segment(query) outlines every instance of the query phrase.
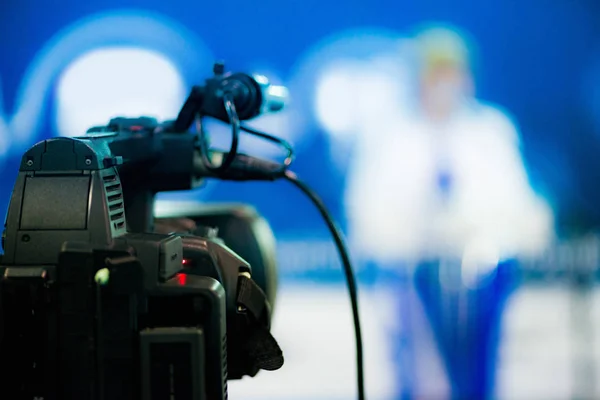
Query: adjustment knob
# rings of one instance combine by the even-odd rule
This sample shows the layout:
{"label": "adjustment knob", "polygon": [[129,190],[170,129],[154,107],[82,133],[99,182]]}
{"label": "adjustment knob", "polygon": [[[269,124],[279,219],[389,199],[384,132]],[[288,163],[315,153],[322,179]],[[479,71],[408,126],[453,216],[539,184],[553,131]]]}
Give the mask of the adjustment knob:
{"label": "adjustment knob", "polygon": [[214,65],[213,69],[213,73],[218,76],[223,75],[225,72],[225,66],[223,62],[216,62]]}

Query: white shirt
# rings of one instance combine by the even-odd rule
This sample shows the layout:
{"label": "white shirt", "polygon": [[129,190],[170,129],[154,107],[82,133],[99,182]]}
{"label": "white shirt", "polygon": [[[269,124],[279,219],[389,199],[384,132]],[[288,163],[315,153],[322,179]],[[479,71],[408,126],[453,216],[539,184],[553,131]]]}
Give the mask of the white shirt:
{"label": "white shirt", "polygon": [[[530,187],[525,169],[520,155],[518,134],[513,124],[501,111],[489,106],[477,104],[458,113],[444,125],[436,125],[416,115],[400,115],[392,120],[374,124],[372,120],[360,136],[352,163],[345,199],[352,246],[358,255],[378,261],[414,261],[425,258],[467,258],[495,262],[497,258],[534,256],[545,249],[552,237],[553,221],[551,209]],[[439,188],[438,179],[441,170],[449,171],[450,187],[446,194]]]}

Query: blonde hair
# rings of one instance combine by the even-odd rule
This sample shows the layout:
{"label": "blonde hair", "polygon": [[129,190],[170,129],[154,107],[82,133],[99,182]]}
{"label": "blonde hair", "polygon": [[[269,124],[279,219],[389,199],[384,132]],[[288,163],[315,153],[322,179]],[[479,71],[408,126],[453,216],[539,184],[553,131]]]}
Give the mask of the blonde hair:
{"label": "blonde hair", "polygon": [[415,40],[420,66],[427,70],[442,66],[447,66],[463,68],[469,68],[470,62],[470,50],[466,39],[455,29],[437,26],[422,31],[416,36]]}

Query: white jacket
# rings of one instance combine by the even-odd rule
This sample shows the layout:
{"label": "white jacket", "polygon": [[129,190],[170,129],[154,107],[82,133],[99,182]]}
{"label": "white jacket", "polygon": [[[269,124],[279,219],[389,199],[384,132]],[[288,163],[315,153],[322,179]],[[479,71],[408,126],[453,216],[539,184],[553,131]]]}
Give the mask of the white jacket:
{"label": "white jacket", "polygon": [[[531,190],[520,154],[518,133],[508,117],[493,107],[477,104],[465,108],[444,126],[437,126],[416,115],[398,115],[392,120],[376,123],[372,121],[363,129],[353,157],[345,199],[352,248],[359,256],[386,263],[393,261],[415,261],[425,258],[436,257],[495,262],[499,258],[534,256],[544,250],[551,240],[553,232],[553,216],[550,207]],[[450,189],[446,195],[437,183],[440,169],[448,171],[451,177]]]}

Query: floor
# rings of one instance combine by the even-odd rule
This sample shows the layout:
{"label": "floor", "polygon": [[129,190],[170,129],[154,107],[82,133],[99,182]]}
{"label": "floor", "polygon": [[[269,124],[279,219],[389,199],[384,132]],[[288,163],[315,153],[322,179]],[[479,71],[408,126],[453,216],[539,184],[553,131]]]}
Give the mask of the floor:
{"label": "floor", "polygon": [[[571,291],[563,286],[545,285],[520,288],[509,300],[504,318],[499,364],[497,371],[498,386],[496,393],[497,399],[516,400],[551,400],[600,398],[600,392],[594,383],[596,375],[596,360],[600,358],[599,336],[594,331],[600,332],[600,293],[593,292],[588,297]],[[273,372],[262,372],[256,377],[230,382],[230,399],[251,400],[352,400],[356,398],[354,344],[349,302],[346,289],[340,286],[304,285],[282,285],[273,322],[273,332],[283,348],[286,361],[283,369]],[[382,290],[361,290],[361,315],[363,328],[367,393],[370,400],[391,400],[404,383],[399,380],[394,359],[390,332],[400,328],[393,293]],[[417,314],[413,324],[422,326],[412,334],[419,339],[419,365],[415,366],[418,376],[427,376],[426,383],[421,382],[419,398],[443,399],[448,387],[426,323]]]}

